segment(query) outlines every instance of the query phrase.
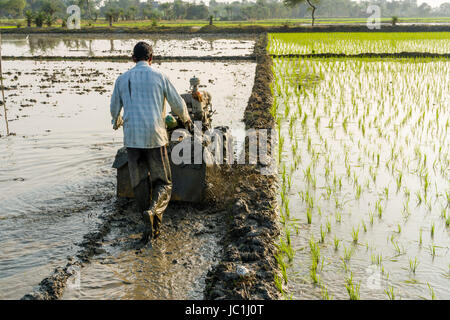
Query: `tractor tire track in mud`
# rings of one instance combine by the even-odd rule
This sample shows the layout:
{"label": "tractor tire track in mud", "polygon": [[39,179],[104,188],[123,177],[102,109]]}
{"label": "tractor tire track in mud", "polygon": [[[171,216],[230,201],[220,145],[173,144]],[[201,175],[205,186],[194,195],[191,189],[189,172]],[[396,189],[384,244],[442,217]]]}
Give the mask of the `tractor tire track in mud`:
{"label": "tractor tire track in mud", "polygon": [[[132,199],[111,199],[104,207],[105,214],[100,217],[101,221],[96,231],[86,234],[82,242],[78,244],[80,248],[75,257],[69,259],[65,266],[56,268],[50,276],[42,280],[35,290],[21,298],[28,300],[50,300],[63,298],[67,283],[79,271],[83,278],[89,270],[85,271],[91,263],[106,264],[121,264],[120,259],[116,259],[117,255],[126,255],[150,266],[157,264],[155,250],[164,252],[171,259],[166,265],[159,266],[162,271],[177,264],[176,271],[172,273],[172,279],[164,279],[164,274],[158,275],[153,279],[156,283],[149,285],[153,290],[129,298],[169,299],[173,298],[196,299],[204,298],[202,294],[204,278],[208,269],[215,259],[219,251],[218,243],[225,231],[224,220],[224,210],[211,208],[212,206],[171,203],[164,214],[160,238],[144,246],[140,241],[144,225]],[[176,284],[175,294],[165,294],[163,285],[174,278],[189,280],[182,286]],[[189,293],[193,287],[197,288],[194,293]],[[125,265],[125,269],[129,268],[132,273],[131,266]],[[164,246],[164,250],[159,249]]]}

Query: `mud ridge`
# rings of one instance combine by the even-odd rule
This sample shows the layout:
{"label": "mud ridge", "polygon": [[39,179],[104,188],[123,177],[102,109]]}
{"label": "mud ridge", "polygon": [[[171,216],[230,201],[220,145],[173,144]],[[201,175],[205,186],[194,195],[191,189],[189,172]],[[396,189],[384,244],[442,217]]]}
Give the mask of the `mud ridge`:
{"label": "mud ridge", "polygon": [[[277,211],[277,196],[278,178],[276,172],[266,175],[261,174],[262,163],[256,165],[238,165],[232,166],[227,174],[228,184],[234,191],[232,202],[228,212],[229,220],[227,233],[223,242],[224,247],[221,260],[207,275],[205,294],[205,299],[242,299],[261,300],[280,299],[281,295],[275,286],[274,279],[275,274],[279,274],[279,269],[275,257],[278,249],[275,244],[280,232]],[[270,84],[273,78],[271,70],[272,62],[266,51],[267,41],[267,35],[262,35],[255,45],[255,51],[257,62],[254,86],[245,111],[244,120],[247,128],[270,129],[274,127],[274,121],[269,112],[273,101],[270,89]]]}
{"label": "mud ridge", "polygon": [[[119,56],[28,56],[4,56],[2,60],[19,61],[24,60],[47,61],[99,61],[122,62],[126,62],[131,61],[131,56],[121,55]],[[207,62],[236,61],[254,61],[256,56],[250,55],[246,55],[244,56],[175,56],[154,56],[153,59],[154,62],[190,62],[203,61]]]}
{"label": "mud ridge", "polygon": [[397,53],[364,53],[354,54],[332,53],[306,54],[289,54],[275,55],[271,55],[271,57],[276,58],[450,58],[450,54],[446,53],[442,54],[437,53],[419,52],[401,52]]}

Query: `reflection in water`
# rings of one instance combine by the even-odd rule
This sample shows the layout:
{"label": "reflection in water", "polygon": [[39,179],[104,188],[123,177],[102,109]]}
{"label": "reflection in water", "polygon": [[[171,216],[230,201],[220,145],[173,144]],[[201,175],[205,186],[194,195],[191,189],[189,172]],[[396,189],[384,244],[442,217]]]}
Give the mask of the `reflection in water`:
{"label": "reflection in water", "polygon": [[29,35],[26,38],[20,35],[6,35],[2,37],[2,51],[4,56],[95,56],[114,55],[118,54],[123,55],[129,55],[135,43],[142,40],[151,43],[154,47],[155,55],[185,56],[225,56],[229,55],[238,56],[248,55],[252,54],[254,43],[254,39],[250,37],[229,38],[229,36],[219,38],[207,35],[200,37],[191,38],[180,35],[175,36],[171,35],[158,35],[158,38],[150,38],[155,36],[154,35],[137,39],[135,35],[116,35],[113,37],[103,36],[101,37],[81,35],[74,36],[60,35]]}

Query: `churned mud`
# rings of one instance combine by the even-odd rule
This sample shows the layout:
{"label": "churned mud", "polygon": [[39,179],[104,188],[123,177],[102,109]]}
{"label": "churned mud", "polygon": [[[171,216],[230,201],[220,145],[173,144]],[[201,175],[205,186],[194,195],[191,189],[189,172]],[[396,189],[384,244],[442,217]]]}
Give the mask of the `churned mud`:
{"label": "churned mud", "polygon": [[[229,217],[228,230],[223,242],[222,260],[209,273],[205,293],[206,299],[280,299],[281,295],[275,286],[274,277],[279,271],[275,256],[277,249],[275,243],[280,233],[277,211],[277,193],[278,179],[276,171],[261,173],[262,165],[259,161],[257,165],[233,166],[227,176],[227,183],[234,188],[235,193],[231,195],[231,207],[228,211]],[[247,129],[273,129],[274,121],[269,111],[272,104],[270,85],[272,78],[271,66],[272,62],[266,51],[267,38],[264,34],[255,45],[255,54],[257,58],[254,86],[244,114],[244,120]],[[269,151],[274,147],[268,139]]]}
{"label": "churned mud", "polygon": [[[110,210],[102,219],[97,231],[86,235],[80,245],[81,249],[76,256],[76,261],[69,261],[64,268],[56,268],[53,274],[43,280],[34,292],[24,296],[24,299],[175,299],[202,299],[202,292],[206,272],[215,261],[219,250],[218,242],[225,232],[224,223],[225,211],[204,206],[172,203],[165,212],[161,238],[145,246],[140,242],[143,226],[140,215],[131,200],[117,199]],[[77,278],[80,282],[75,286]]]}
{"label": "churned mud", "polygon": [[[122,133],[111,131],[108,104],[114,78],[133,64],[129,63],[40,61],[29,60],[18,64],[9,60],[4,63],[5,87],[10,128],[14,135],[0,139],[1,148],[6,151],[0,155],[2,178],[0,182],[0,218],[2,222],[0,241],[2,247],[0,281],[3,299],[50,299],[97,298],[146,299],[202,299],[207,271],[218,261],[222,247],[219,242],[225,232],[226,211],[222,204],[203,205],[171,204],[165,215],[162,236],[151,247],[140,248],[136,242],[140,237],[142,224],[132,202],[115,198],[115,172],[111,167],[116,150],[122,145]],[[154,64],[170,77],[179,91],[183,92],[189,88],[189,78],[195,75],[201,79],[202,87],[213,95],[213,106],[217,110],[212,125],[228,125],[231,130],[244,131],[245,125],[241,122],[246,100],[251,93],[255,64],[247,62],[197,62]],[[219,189],[226,189],[226,183],[221,179]],[[74,285],[79,277],[81,286]]]}

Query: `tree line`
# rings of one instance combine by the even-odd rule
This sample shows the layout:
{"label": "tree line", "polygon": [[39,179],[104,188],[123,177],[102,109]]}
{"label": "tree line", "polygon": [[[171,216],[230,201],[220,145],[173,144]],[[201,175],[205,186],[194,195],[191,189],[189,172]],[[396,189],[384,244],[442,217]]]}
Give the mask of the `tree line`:
{"label": "tree line", "polygon": [[160,4],[156,1],[124,0],[0,0],[0,17],[7,18],[25,18],[28,26],[35,24],[40,27],[44,24],[51,26],[58,19],[62,19],[63,23],[67,17],[66,8],[74,3],[81,8],[83,20],[96,21],[100,18],[108,20],[111,25],[115,22],[122,20],[204,20],[213,18],[217,21],[239,21],[273,19],[288,19],[308,17],[312,15],[316,17],[351,17],[360,18],[369,16],[366,11],[369,4],[380,5],[382,17],[415,17],[450,16],[450,2],[445,3],[434,9],[426,3],[418,4],[417,0],[365,0],[358,2],[351,0],[257,0],[253,2],[246,0],[236,1],[228,3],[211,0],[207,6],[203,1],[191,3],[180,0]]}

